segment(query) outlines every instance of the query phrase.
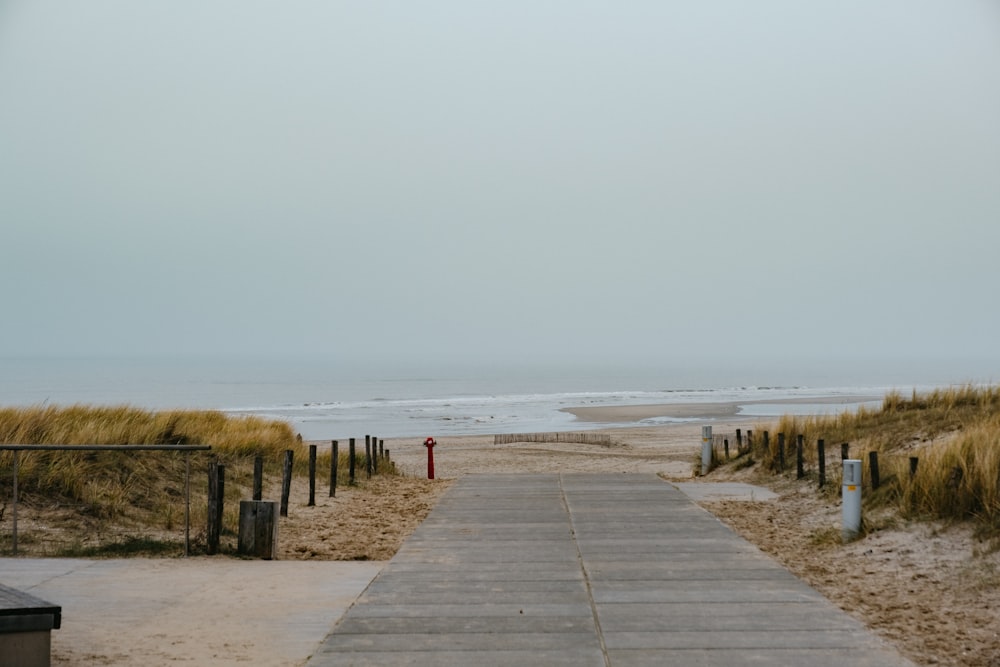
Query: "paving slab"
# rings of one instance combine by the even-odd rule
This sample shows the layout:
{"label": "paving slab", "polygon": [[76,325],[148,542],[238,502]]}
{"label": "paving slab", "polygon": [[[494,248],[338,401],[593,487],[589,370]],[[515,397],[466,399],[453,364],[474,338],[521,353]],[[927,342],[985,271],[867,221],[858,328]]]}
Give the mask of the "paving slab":
{"label": "paving slab", "polygon": [[590,665],[606,667],[674,664],[717,666],[808,664],[812,667],[852,665],[912,666],[891,647],[693,502],[689,494],[653,475],[540,474],[536,475],[470,475],[457,481],[433,511],[336,626],[307,664],[312,667],[352,665]]}

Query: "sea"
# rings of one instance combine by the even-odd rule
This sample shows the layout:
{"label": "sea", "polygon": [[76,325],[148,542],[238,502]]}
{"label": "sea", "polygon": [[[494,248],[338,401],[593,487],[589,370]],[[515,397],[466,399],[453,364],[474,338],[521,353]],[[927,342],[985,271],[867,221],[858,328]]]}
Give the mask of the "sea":
{"label": "sea", "polygon": [[919,392],[956,384],[989,384],[1000,371],[999,363],[978,361],[870,363],[776,361],[756,364],[711,362],[666,364],[530,363],[464,364],[339,362],[327,359],[296,358],[0,358],[0,407],[51,405],[127,405],[150,409],[217,409],[233,415],[254,415],[287,421],[306,440],[343,439],[371,434],[383,438],[563,431],[664,424],[698,419],[660,418],[613,425],[582,422],[563,409],[577,407],[653,404],[738,403],[741,418],[840,412],[864,405],[876,406],[888,391]]}

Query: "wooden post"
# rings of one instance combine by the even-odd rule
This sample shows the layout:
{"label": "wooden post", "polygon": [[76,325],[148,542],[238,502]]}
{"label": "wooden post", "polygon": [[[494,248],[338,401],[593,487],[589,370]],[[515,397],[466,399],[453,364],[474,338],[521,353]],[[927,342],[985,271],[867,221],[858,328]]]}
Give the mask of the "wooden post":
{"label": "wooden post", "polygon": [[728,461],[730,458],[729,444],[729,440],[728,439],[724,439],[724,451],[725,459]]}
{"label": "wooden post", "polygon": [[366,470],[366,475],[369,480],[372,475],[372,468],[371,445],[371,437],[368,435],[365,436]]}
{"label": "wooden post", "polygon": [[19,463],[19,450],[13,450],[13,484],[12,517],[12,554],[17,557],[18,547],[18,485]]}
{"label": "wooden post", "polygon": [[797,475],[797,479],[801,479],[805,476],[804,465],[804,436],[800,433],[797,437],[796,454]]}
{"label": "wooden post", "polygon": [[254,461],[253,494],[252,499],[259,502],[262,498],[263,472],[263,457],[260,455],[256,455]]}
{"label": "wooden post", "polygon": [[752,430],[748,429],[746,433],[746,447],[747,451],[752,459],[753,453],[753,439]]}
{"label": "wooden post", "polygon": [[823,488],[825,484],[826,478],[825,470],[826,466],[825,457],[825,444],[823,439],[819,439],[817,443],[818,455],[819,477],[819,488]]}
{"label": "wooden post", "polygon": [[880,485],[880,479],[878,459],[878,451],[869,451],[869,461],[871,484],[872,490],[878,489]]}
{"label": "wooden post", "polygon": [[741,429],[736,429],[737,456],[741,456],[743,452],[743,442]]}
{"label": "wooden post", "polygon": [[356,470],[356,438],[349,438],[349,482],[352,486],[355,484]]}
{"label": "wooden post", "polygon": [[384,440],[380,439],[379,442],[379,458],[383,458],[384,460],[385,455],[384,444]]}
{"label": "wooden post", "polygon": [[785,469],[785,433],[778,433],[778,464],[779,472],[783,473]]}
{"label": "wooden post", "polygon": [[225,466],[214,460],[209,467],[208,494],[207,540],[206,551],[209,556],[218,553],[221,535],[223,510]]}
{"label": "wooden post", "polygon": [[190,453],[188,450],[185,454],[185,548],[184,553],[186,559],[190,554]]}
{"label": "wooden post", "polygon": [[841,456],[842,460],[847,460],[849,457],[849,443],[841,443]]}
{"label": "wooden post", "polygon": [[912,480],[915,476],[918,467],[919,457],[911,456],[909,459],[909,463],[910,479]]}
{"label": "wooden post", "polygon": [[238,538],[238,554],[270,560],[277,558],[278,517],[276,515],[277,503],[273,501],[240,501],[239,533]]}
{"label": "wooden post", "polygon": [[317,446],[314,444],[309,445],[309,497],[307,506],[315,506],[316,474]]}
{"label": "wooden post", "polygon": [[330,474],[329,497],[335,497],[336,490],[338,467],[339,449],[338,440],[333,440],[331,444],[331,467]]}
{"label": "wooden post", "polygon": [[284,458],[281,501],[280,512],[280,516],[287,517],[292,473],[293,461],[294,454],[293,450],[286,450]]}
{"label": "wooden post", "polygon": [[769,432],[764,430],[763,435],[763,441],[762,445],[763,447],[763,452],[762,456],[769,455],[771,454],[769,436]]}

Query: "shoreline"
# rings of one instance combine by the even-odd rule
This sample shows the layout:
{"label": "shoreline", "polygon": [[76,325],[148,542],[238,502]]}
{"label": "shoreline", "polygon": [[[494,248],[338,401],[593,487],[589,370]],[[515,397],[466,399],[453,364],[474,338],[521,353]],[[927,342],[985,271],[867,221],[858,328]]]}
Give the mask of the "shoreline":
{"label": "shoreline", "polygon": [[746,415],[741,413],[742,407],[752,405],[852,405],[874,401],[880,401],[885,397],[873,395],[844,395],[846,396],[806,397],[770,400],[762,399],[713,403],[673,403],[602,406],[588,406],[563,408],[558,411],[573,415],[576,419],[585,423],[600,424],[628,424],[637,427],[648,426],[640,422],[644,420],[659,419],[677,420],[677,423],[689,423],[697,421],[764,419],[776,420],[781,417]]}

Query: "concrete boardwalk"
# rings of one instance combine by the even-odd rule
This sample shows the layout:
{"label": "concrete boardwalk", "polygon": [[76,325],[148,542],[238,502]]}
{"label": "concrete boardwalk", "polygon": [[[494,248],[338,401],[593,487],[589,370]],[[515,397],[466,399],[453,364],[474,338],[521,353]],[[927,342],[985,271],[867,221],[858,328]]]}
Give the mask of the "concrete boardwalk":
{"label": "concrete boardwalk", "polygon": [[699,507],[676,488],[652,475],[539,474],[466,476],[458,481],[338,624],[309,662],[310,667],[350,665],[567,665],[578,666],[707,665],[901,666],[910,664],[858,623]]}

